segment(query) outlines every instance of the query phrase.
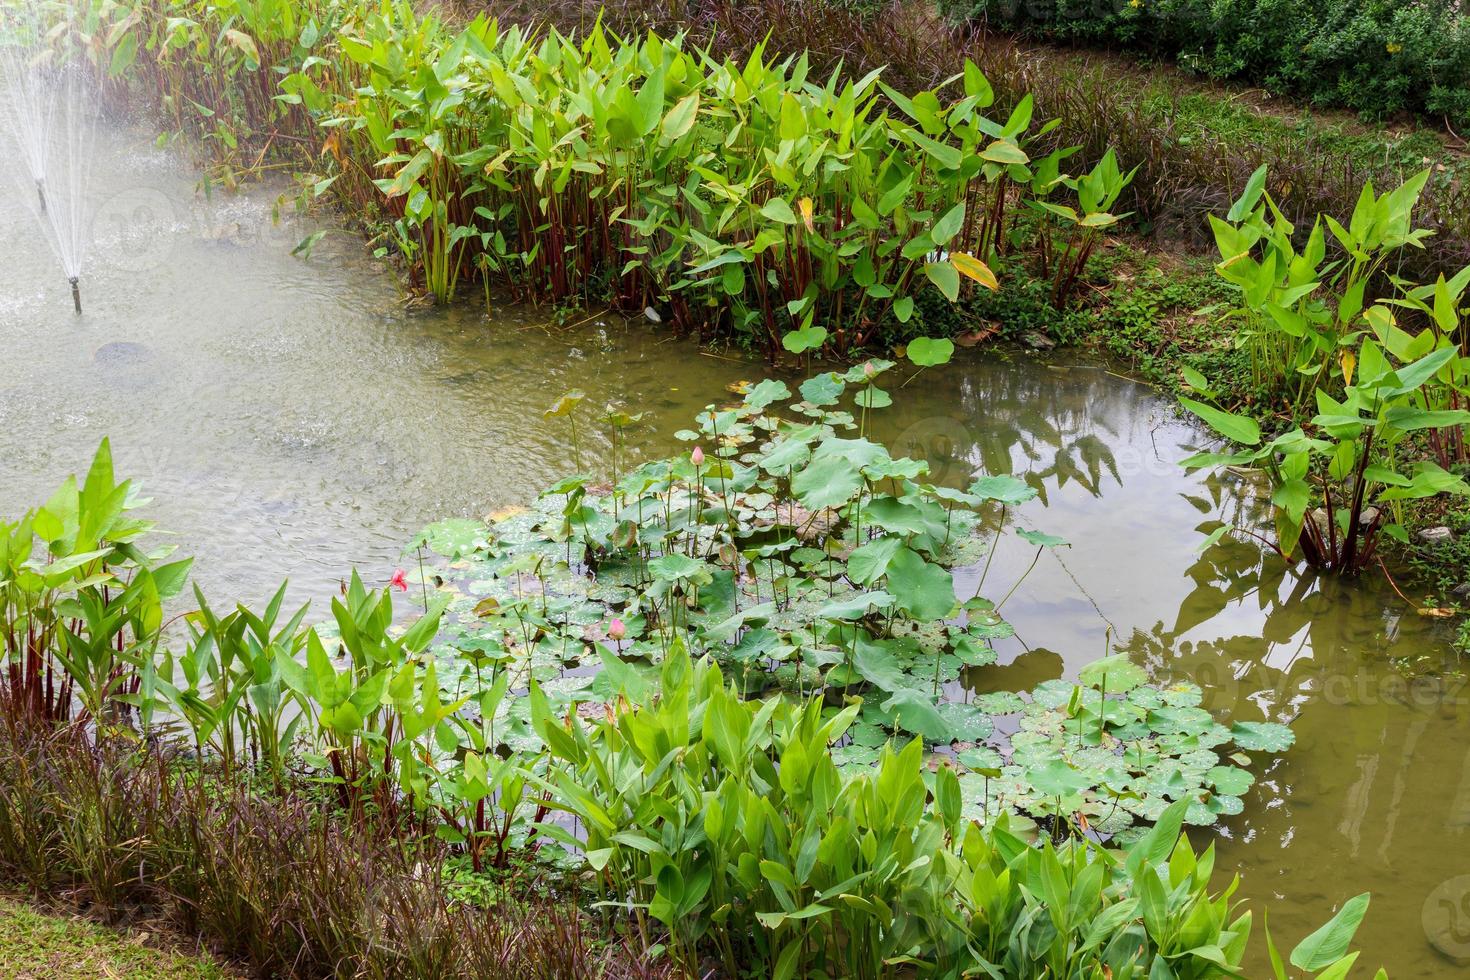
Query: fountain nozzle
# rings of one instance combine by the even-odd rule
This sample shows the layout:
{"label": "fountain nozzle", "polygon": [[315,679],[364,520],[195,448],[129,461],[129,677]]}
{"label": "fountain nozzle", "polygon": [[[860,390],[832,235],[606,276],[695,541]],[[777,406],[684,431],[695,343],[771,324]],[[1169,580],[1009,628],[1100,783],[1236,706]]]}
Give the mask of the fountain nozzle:
{"label": "fountain nozzle", "polygon": [[36,178],[35,183],[40,209],[43,214],[47,212],[47,206],[44,182],[43,178]]}
{"label": "fountain nozzle", "polygon": [[73,276],[68,278],[71,288],[74,304],[76,314],[80,315],[82,311],[79,286],[79,277]]}

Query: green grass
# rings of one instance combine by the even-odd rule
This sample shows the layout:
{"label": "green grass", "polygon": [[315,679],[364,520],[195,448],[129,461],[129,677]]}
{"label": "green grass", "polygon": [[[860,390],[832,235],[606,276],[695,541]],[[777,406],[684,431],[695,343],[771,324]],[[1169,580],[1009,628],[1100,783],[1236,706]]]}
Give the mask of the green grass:
{"label": "green grass", "polygon": [[1332,152],[1366,170],[1386,166],[1408,175],[1436,162],[1463,176],[1468,161],[1463,155],[1453,152],[1442,130],[1420,126],[1404,128],[1364,123],[1343,113],[1318,113],[1283,100],[1260,101],[1230,85],[1203,85],[1200,91],[1179,95],[1176,86],[1153,83],[1142,101],[1150,111],[1173,118],[1176,138],[1181,144],[1202,141],[1279,148],[1288,145]]}
{"label": "green grass", "polygon": [[1032,264],[1024,260],[1000,260],[995,265],[1005,287],[996,293],[979,293],[961,310],[949,315],[954,323],[925,323],[926,329],[948,335],[993,327],[996,338],[1021,341],[1027,333],[1040,332],[1062,345],[1094,348],[1129,366],[1140,377],[1169,391],[1179,390],[1182,364],[1199,370],[1221,389],[1228,404],[1262,411],[1260,394],[1249,388],[1250,371],[1231,325],[1220,320],[1236,291],[1216,274],[1210,259],[1154,248],[1138,235],[1120,234],[1101,247],[1090,260],[1078,303],[1059,311],[1048,300],[1049,282],[1038,278]]}
{"label": "green grass", "polygon": [[146,931],[123,933],[82,919],[46,914],[21,901],[0,896],[0,977],[9,980],[55,980],[105,978],[117,980],[216,980],[236,976],[206,958],[158,948]]}

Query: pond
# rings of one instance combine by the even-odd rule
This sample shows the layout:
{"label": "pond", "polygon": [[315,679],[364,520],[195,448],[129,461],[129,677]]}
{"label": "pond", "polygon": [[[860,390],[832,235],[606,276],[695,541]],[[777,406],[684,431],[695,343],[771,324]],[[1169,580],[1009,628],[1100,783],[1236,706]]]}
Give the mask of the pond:
{"label": "pond", "polygon": [[[734,382],[767,374],[763,363],[705,353],[648,325],[604,316],[556,327],[546,311],[463,304],[447,311],[408,308],[392,274],[368,256],[356,234],[290,217],[271,188],[204,197],[187,162],[126,129],[99,133],[93,184],[92,249],[82,284],[86,313],[78,318],[20,186],[0,186],[0,350],[0,485],[6,512],[42,498],[110,435],[120,473],[135,476],[155,502],[150,514],[196,562],[196,579],[213,597],[258,600],[289,576],[295,599],[324,601],[354,565],[375,585],[412,560],[401,546],[423,524],[447,516],[480,516],[520,502],[577,465],[563,421],[541,415],[564,390],[581,387],[595,407],[615,400],[650,416],[634,448],[662,455],[678,445],[672,434]],[[1187,475],[1176,465],[1201,438],[1160,395],[1100,363],[969,352],[899,389],[875,432],[901,453],[926,456],[941,481],[960,486],[979,471],[1030,473],[1045,491],[1019,515],[1029,525],[1066,538],[1072,547],[1045,554],[1003,609],[1018,635],[999,644],[1001,664],[975,679],[985,689],[1023,689],[1050,677],[1071,676],[1112,642],[1163,681],[1188,678],[1205,687],[1209,709],[1238,718],[1291,720],[1298,742],[1272,763],[1218,836],[1219,867],[1239,870],[1253,907],[1272,906],[1273,933],[1288,948],[1349,896],[1369,889],[1376,897],[1360,936],[1364,963],[1384,963],[1394,978],[1439,976],[1470,960],[1470,755],[1464,745],[1470,708],[1444,623],[1418,616],[1379,576],[1353,584],[1297,576],[1246,538],[1198,552],[1208,521],[1259,519],[1257,489],[1248,480]],[[1010,538],[990,570],[986,593],[999,596],[1026,571],[1035,554]],[[329,231],[306,260],[290,251],[319,226]],[[604,438],[584,432],[585,454],[606,453]]]}

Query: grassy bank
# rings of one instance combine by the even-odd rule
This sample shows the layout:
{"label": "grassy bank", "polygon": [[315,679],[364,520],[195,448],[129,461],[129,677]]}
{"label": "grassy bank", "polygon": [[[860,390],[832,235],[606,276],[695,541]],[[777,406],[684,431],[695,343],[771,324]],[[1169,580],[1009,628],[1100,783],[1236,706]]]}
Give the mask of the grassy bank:
{"label": "grassy bank", "polygon": [[170,937],[141,928],[124,933],[62,911],[41,911],[23,900],[0,896],[0,976],[12,980],[91,980],[102,976],[117,980],[226,980],[240,975],[217,964],[209,958],[168,948]]}

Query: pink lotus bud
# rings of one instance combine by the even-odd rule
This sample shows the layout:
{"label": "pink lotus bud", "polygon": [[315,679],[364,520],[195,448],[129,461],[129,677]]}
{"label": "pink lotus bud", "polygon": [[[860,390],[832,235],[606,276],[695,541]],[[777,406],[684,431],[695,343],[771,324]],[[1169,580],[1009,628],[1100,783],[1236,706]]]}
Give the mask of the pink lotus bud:
{"label": "pink lotus bud", "polygon": [[703,464],[705,457],[702,447],[697,446],[692,450],[691,459],[695,466],[699,466]]}
{"label": "pink lotus bud", "polygon": [[621,641],[626,637],[627,633],[626,626],[620,618],[613,618],[607,628],[607,634],[609,638],[615,641]]}
{"label": "pink lotus bud", "polygon": [[871,378],[875,376],[875,370],[871,361],[869,361],[864,363],[863,368],[863,373],[866,378]]}
{"label": "pink lotus bud", "polygon": [[404,570],[399,569],[395,571],[390,580],[389,586],[404,592],[408,592],[408,586]]}

